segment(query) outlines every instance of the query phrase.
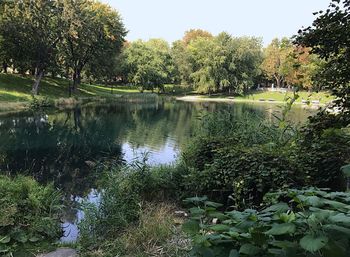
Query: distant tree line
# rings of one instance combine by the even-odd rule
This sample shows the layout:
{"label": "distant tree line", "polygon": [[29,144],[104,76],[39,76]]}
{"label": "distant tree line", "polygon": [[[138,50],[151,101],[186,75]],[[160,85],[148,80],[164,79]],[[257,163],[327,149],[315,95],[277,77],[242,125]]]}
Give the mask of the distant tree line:
{"label": "distant tree line", "polygon": [[291,39],[284,38],[281,40],[275,39],[264,49],[260,38],[250,37],[234,37],[225,32],[215,35],[200,29],[193,29],[186,32],[183,38],[170,44],[163,39],[139,40],[127,43],[124,39],[127,33],[119,13],[107,5],[94,0],[8,0],[1,3],[0,22],[0,58],[3,72],[10,70],[23,74],[32,74],[35,78],[32,90],[34,94],[38,94],[40,81],[43,76],[62,77],[71,80],[69,92],[74,93],[82,81],[131,84],[139,87],[140,91],[157,89],[163,91],[165,84],[181,84],[192,87],[201,93],[227,92],[234,94],[243,94],[261,84],[266,86],[273,83],[277,87],[292,87],[296,86],[306,89],[317,89],[312,79],[323,65],[323,61],[311,52],[310,48],[294,45]]}

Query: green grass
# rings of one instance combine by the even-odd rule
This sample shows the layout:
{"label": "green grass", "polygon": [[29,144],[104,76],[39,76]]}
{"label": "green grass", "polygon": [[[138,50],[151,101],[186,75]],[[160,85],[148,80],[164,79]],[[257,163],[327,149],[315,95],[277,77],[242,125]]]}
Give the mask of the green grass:
{"label": "green grass", "polygon": [[[0,101],[5,102],[18,102],[29,101],[31,98],[31,87],[33,82],[33,78],[29,76],[24,77],[19,75],[9,74],[0,74]],[[41,96],[50,98],[55,99],[62,97],[68,97],[68,89],[69,81],[64,79],[54,78],[56,79],[48,78],[44,78],[40,84],[39,93]],[[73,96],[80,97],[88,97],[93,96],[108,97],[112,96],[110,87],[106,87],[101,85],[97,85],[81,84],[78,90]],[[113,88],[113,94],[133,94],[138,93],[137,88],[126,87],[122,86],[118,86]]]}
{"label": "green grass", "polygon": [[[293,92],[284,93],[280,92],[258,91],[254,91],[244,96],[234,96],[233,99],[237,101],[252,101],[281,102],[285,101],[287,97],[293,97]],[[334,99],[329,93],[324,91],[320,92],[314,92],[312,93],[304,91],[298,92],[299,97],[296,102],[300,103],[304,100],[311,101],[318,100],[322,104],[328,103]],[[225,99],[225,98],[229,99],[233,96],[223,95],[218,95],[206,96],[202,95],[201,98],[209,98],[214,99],[216,98],[221,99]]]}
{"label": "green grass", "polygon": [[[39,90],[39,98],[47,98],[57,105],[65,105],[77,102],[77,99],[92,99],[99,98],[114,100],[119,99],[118,101],[122,100],[129,101],[147,101],[150,99],[154,99],[155,95],[148,92],[140,93],[137,87],[123,86],[113,86],[113,94],[111,91],[111,87],[102,85],[93,85],[82,83],[79,87],[77,91],[73,94],[74,98],[69,98],[68,89],[69,81],[65,79],[55,78],[49,78],[45,77],[41,82]],[[24,76],[13,74],[0,74],[0,112],[20,111],[28,108],[29,104],[32,99],[31,90],[33,82],[33,77],[29,76]]]}

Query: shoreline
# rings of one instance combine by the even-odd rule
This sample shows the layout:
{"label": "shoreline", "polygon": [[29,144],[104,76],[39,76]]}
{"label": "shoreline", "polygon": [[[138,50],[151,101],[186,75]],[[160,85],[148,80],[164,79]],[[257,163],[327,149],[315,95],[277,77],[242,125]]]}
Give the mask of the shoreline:
{"label": "shoreline", "polygon": [[[243,103],[252,103],[271,104],[285,104],[285,101],[271,100],[263,100],[265,101],[250,99],[240,99],[230,98],[210,97],[203,97],[200,95],[191,95],[187,96],[184,96],[176,97],[176,100],[180,101],[191,102],[213,102],[234,103],[238,103],[236,102]],[[296,102],[293,104],[298,105],[300,105],[306,107],[312,108],[325,106],[327,105],[323,103],[315,104],[307,104],[300,102]]]}

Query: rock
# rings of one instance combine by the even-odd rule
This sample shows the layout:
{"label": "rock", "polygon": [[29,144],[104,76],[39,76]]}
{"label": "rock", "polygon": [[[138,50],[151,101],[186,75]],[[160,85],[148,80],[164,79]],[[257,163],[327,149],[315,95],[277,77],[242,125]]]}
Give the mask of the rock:
{"label": "rock", "polygon": [[38,255],[37,257],[78,257],[77,251],[73,249],[67,248],[59,248],[61,249],[57,249],[56,251],[45,254]]}
{"label": "rock", "polygon": [[188,217],[188,214],[184,211],[176,211],[173,213],[177,216],[182,217]]}

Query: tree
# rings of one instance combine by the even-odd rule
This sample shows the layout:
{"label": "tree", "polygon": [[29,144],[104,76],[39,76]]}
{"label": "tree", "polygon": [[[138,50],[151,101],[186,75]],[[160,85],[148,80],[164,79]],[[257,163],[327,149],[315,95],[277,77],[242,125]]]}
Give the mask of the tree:
{"label": "tree", "polygon": [[293,47],[289,39],[283,38],[282,40],[274,39],[273,40],[264,51],[264,59],[261,66],[262,69],[266,74],[268,78],[275,80],[276,84],[278,88],[282,86],[285,81],[286,77],[290,71],[291,67],[289,65],[289,61],[288,57],[293,53]]}
{"label": "tree", "polygon": [[318,90],[322,87],[316,83],[318,82],[312,80],[316,77],[318,72],[322,67],[323,63],[317,55],[311,53],[311,48],[304,47],[300,46],[293,46],[293,51],[287,58],[285,66],[285,82],[289,85],[297,86],[300,88],[311,90],[315,89]]}
{"label": "tree", "polygon": [[113,58],[119,53],[124,41],[124,38],[127,33],[125,29],[120,16],[118,12],[114,10],[109,6],[96,1],[88,0],[64,0],[63,3],[62,25],[65,31],[63,39],[60,45],[60,58],[68,73],[72,78],[73,84],[69,89],[75,91],[80,83],[83,69],[89,64],[92,70],[98,70],[94,65],[104,65],[98,68],[99,70],[111,64],[105,61],[106,59]]}
{"label": "tree", "polygon": [[175,65],[175,73],[176,71],[175,77],[176,75],[175,80],[180,83],[186,84],[190,84],[191,83],[190,74],[192,73],[192,69],[191,64],[189,60],[188,48],[182,40],[176,40],[178,41],[173,42],[171,50],[171,57]]}
{"label": "tree", "polygon": [[163,84],[172,82],[172,75],[174,72],[174,66],[170,54],[170,47],[166,41],[159,39],[152,39],[146,42],[140,40],[130,43],[123,52],[125,60],[128,76],[128,80],[132,83],[141,87],[141,92],[145,89],[149,89],[153,90],[156,86],[163,90]]}
{"label": "tree", "polygon": [[5,62],[11,59],[15,67],[24,72],[29,69],[35,70],[35,80],[33,84],[32,91],[34,95],[38,94],[39,86],[41,80],[45,72],[55,58],[56,50],[56,46],[61,37],[62,29],[60,25],[61,7],[58,1],[50,0],[16,0],[5,3],[3,7],[4,9],[1,19],[0,28],[0,32],[2,39],[1,55],[6,57]]}
{"label": "tree", "polygon": [[182,39],[182,40],[186,47],[188,45],[193,41],[199,38],[213,38],[213,36],[210,32],[200,29],[191,29],[187,31],[186,31],[184,36]]}
{"label": "tree", "polygon": [[259,68],[261,61],[261,43],[259,39],[246,37],[242,38],[234,38],[226,33],[220,33],[217,37],[211,38],[200,37],[192,41],[188,46],[189,61],[191,65],[192,74],[190,76],[197,91],[204,93],[208,93],[220,91],[233,91],[240,94],[246,92],[254,83],[254,79],[260,72]]}
{"label": "tree", "polygon": [[310,51],[326,61],[318,75],[318,83],[322,84],[327,89],[331,90],[336,97],[334,104],[341,112],[340,114],[328,119],[329,123],[324,126],[334,126],[338,124],[342,126],[350,124],[350,36],[350,0],[332,0],[328,8],[325,12],[321,11],[315,13],[316,17],[312,25],[300,31],[296,39],[296,43],[304,47],[309,47],[313,49]]}
{"label": "tree", "polygon": [[263,60],[261,39],[253,37],[242,37],[238,38],[233,38],[231,48],[232,56],[230,59],[229,69],[232,70],[230,81],[235,92],[240,94],[245,93],[253,87],[255,82],[257,81],[257,77],[261,74],[260,66]]}

